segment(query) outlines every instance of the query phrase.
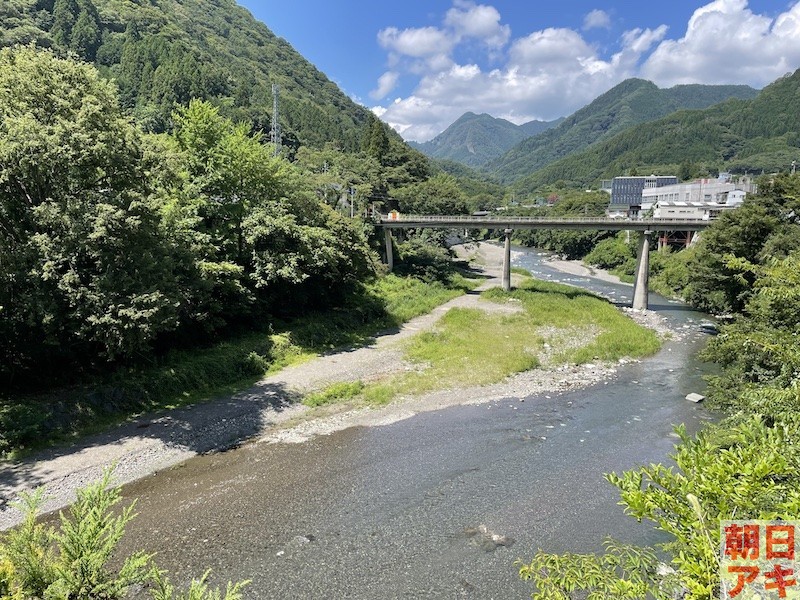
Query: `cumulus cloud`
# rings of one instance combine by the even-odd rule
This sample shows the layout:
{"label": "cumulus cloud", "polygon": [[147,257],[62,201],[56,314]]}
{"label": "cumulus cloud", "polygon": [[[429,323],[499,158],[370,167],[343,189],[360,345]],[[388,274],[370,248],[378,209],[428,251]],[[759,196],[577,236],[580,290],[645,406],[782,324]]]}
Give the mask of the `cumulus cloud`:
{"label": "cumulus cloud", "polygon": [[378,36],[378,41],[384,48],[401,55],[418,58],[450,53],[455,41],[446,32],[434,27],[412,28],[401,30],[394,27],[390,27],[379,31]]}
{"label": "cumulus cloud", "polygon": [[435,136],[466,111],[486,112],[519,124],[534,119],[551,120],[573,112],[624,79],[633,75],[639,57],[663,36],[663,31],[639,30],[626,34],[621,51],[606,61],[573,29],[549,28],[515,40],[510,46],[505,64],[500,68],[485,70],[475,64],[463,65],[451,64],[447,69],[428,73],[421,78],[414,93],[378,110],[382,118],[407,139],[423,141]]}
{"label": "cumulus cloud", "polygon": [[477,5],[471,2],[456,2],[454,7],[447,11],[444,24],[453,30],[456,39],[473,38],[483,41],[488,47],[496,49],[503,47],[509,40],[511,33],[510,26],[500,24],[501,15],[494,7],[486,5]]}
{"label": "cumulus cloud", "polygon": [[[682,37],[669,38],[666,24],[651,29],[633,28],[620,34],[615,48],[603,51],[585,39],[577,29],[547,28],[513,39],[496,8],[466,0],[457,0],[443,18],[441,27],[400,30],[391,27],[380,31],[379,41],[389,52],[391,71],[380,76],[374,97],[382,90],[388,94],[398,79],[388,73],[413,72],[420,77],[413,93],[373,110],[407,139],[424,141],[438,134],[466,111],[484,112],[519,123],[534,119],[549,120],[569,115],[625,79],[633,76],[647,78],[664,88],[679,83],[746,83],[758,88],[800,65],[800,0],[774,19],[751,12],[746,0],[714,0],[694,12]],[[469,64],[460,64],[453,58],[459,45],[478,40],[491,58],[494,51],[502,50],[502,63],[471,58]],[[610,22],[606,13],[596,10],[585,16],[584,29]]]}
{"label": "cumulus cloud", "polygon": [[774,19],[753,13],[749,8],[746,0],[717,0],[696,10],[690,19],[684,36],[677,40],[664,40],[641,67],[642,76],[653,80],[660,85],[667,86],[684,83],[706,83],[710,84],[743,83],[761,87],[800,65],[800,2]]}
{"label": "cumulus cloud", "polygon": [[376,100],[379,100],[387,96],[396,86],[399,78],[399,74],[391,71],[386,71],[378,80],[378,85],[376,89],[370,92],[370,97]]}
{"label": "cumulus cloud", "polygon": [[599,9],[594,9],[585,16],[583,26],[583,30],[600,29],[609,29],[611,26],[611,19],[608,13]]}

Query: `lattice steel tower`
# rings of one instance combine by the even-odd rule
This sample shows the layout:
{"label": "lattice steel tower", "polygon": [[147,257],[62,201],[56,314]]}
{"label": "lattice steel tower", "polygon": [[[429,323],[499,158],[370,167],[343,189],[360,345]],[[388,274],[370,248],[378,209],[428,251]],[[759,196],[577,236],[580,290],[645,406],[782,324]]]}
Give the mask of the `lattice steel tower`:
{"label": "lattice steel tower", "polygon": [[281,139],[279,119],[279,87],[276,83],[272,85],[273,99],[273,111],[271,125],[270,140],[274,147],[274,156],[279,156],[281,149]]}

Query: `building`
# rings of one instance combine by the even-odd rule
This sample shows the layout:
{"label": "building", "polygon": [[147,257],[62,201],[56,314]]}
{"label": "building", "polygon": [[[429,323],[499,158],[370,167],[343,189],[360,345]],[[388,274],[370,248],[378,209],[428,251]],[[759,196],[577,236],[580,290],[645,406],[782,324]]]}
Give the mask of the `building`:
{"label": "building", "polygon": [[652,211],[654,218],[683,218],[703,220],[713,220],[724,210],[729,210],[740,206],[748,193],[755,193],[757,189],[750,179],[745,177],[733,182],[728,174],[723,173],[718,179],[701,179],[688,183],[672,185],[642,190],[641,212]]}
{"label": "building", "polygon": [[[643,193],[646,190],[650,190],[666,186],[678,184],[677,176],[639,176],[615,177],[610,184],[611,200],[607,212],[610,217],[619,216],[636,217],[641,209]],[[603,182],[602,189],[608,190],[608,182]]]}

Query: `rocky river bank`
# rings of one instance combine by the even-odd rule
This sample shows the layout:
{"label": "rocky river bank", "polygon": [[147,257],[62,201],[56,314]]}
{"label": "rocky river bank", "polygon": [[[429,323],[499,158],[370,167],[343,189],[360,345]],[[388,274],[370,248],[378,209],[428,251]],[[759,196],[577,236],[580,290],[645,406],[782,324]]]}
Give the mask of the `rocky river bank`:
{"label": "rocky river bank", "polygon": [[[354,408],[345,406],[314,412],[297,401],[301,395],[339,381],[373,380],[410,367],[403,361],[400,343],[410,336],[431,328],[446,311],[454,307],[469,307],[492,311],[509,309],[484,300],[477,295],[465,295],[448,302],[428,314],[409,321],[398,331],[378,336],[373,344],[366,347],[329,354],[284,370],[235,395],[156,415],[147,415],[102,434],[89,437],[69,447],[48,450],[19,462],[3,464],[0,473],[0,530],[18,523],[20,514],[9,505],[22,492],[44,485],[48,499],[44,509],[55,510],[71,502],[77,489],[98,478],[105,467],[116,465],[116,482],[127,483],[180,463],[195,455],[226,449],[248,441],[257,443],[298,442],[355,426],[377,426],[397,422],[417,414],[456,405],[495,404],[507,400],[512,404],[530,396],[544,395],[548,398],[584,387],[606,383],[617,371],[619,364],[595,363],[577,366],[549,366],[516,375],[496,384],[474,388],[447,389],[417,397],[401,398],[382,408]],[[502,262],[502,248],[486,243],[460,249],[461,256],[469,256],[488,278],[481,288],[498,285]],[[628,311],[633,319],[667,334],[665,322],[655,313]],[[585,272],[586,268],[568,261],[551,261],[551,265],[569,273],[601,277],[612,277],[600,272]]]}

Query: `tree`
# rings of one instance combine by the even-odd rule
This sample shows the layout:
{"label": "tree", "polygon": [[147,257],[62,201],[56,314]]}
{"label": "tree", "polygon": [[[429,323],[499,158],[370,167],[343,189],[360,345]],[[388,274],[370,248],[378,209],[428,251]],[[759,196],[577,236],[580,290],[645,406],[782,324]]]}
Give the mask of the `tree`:
{"label": "tree", "polygon": [[0,279],[5,284],[0,291],[0,334],[3,357],[0,371],[7,375],[41,360],[73,361],[79,356],[87,363],[100,356],[109,361],[147,351],[160,333],[174,329],[184,306],[184,297],[172,271],[178,258],[152,210],[143,168],[139,134],[121,113],[112,85],[100,79],[93,67],[54,57],[53,53],[26,48],[0,50]]}
{"label": "tree", "polygon": [[467,213],[467,208],[464,196],[455,177],[445,173],[439,173],[422,182],[406,186],[397,192],[400,212],[414,214],[455,215]]}
{"label": "tree", "polygon": [[295,296],[300,307],[304,301],[330,300],[333,291],[350,285],[355,278],[373,271],[373,258],[362,232],[320,203],[307,178],[285,160],[273,156],[270,147],[262,143],[260,134],[250,134],[244,124],[236,125],[221,116],[216,108],[203,101],[194,101],[174,115],[176,141],[183,152],[190,177],[190,194],[198,218],[196,230],[208,236],[210,243],[205,262],[227,269],[236,268],[242,275],[242,283],[258,298],[272,304]]}
{"label": "tree", "polygon": [[389,138],[385,130],[385,125],[378,119],[374,117],[370,117],[366,134],[364,138],[363,147],[364,151],[370,156],[378,160],[381,164],[385,164],[386,156],[390,147]]}
{"label": "tree", "polygon": [[65,48],[69,48],[72,40],[72,34],[79,11],[77,0],[55,0],[53,11],[53,24],[50,31],[52,37],[55,43]]}
{"label": "tree", "polygon": [[97,52],[102,40],[102,34],[99,16],[96,8],[91,0],[80,0],[78,5],[79,12],[70,37],[70,48],[80,56],[86,60],[91,61],[95,59]]}
{"label": "tree", "polygon": [[750,275],[737,278],[734,271],[727,266],[726,256],[730,255],[756,263],[764,242],[782,226],[779,212],[774,203],[757,200],[749,200],[737,210],[725,212],[702,234],[699,247],[690,260],[689,268],[693,275],[684,291],[684,297],[694,306],[708,312],[719,313],[742,310],[751,292],[753,280]]}

